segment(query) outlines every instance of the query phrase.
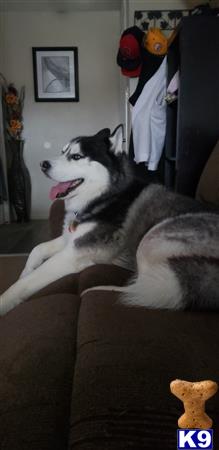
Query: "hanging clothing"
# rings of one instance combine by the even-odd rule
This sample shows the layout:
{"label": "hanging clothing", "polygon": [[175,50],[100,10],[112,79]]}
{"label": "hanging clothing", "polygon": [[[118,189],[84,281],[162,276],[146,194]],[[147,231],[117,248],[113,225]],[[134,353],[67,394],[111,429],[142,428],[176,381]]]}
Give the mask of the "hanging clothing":
{"label": "hanging clothing", "polygon": [[179,81],[180,83],[179,74],[179,69],[174,75],[171,80],[167,88],[167,93],[165,99],[166,103],[169,104],[170,104],[177,100],[178,96],[177,97],[177,92],[179,89]]}
{"label": "hanging clothing", "polygon": [[149,80],[145,85],[132,111],[132,124],[135,161],[136,163],[145,162],[149,170],[156,170],[163,150],[166,131],[166,104],[165,99],[167,84],[167,57],[165,57],[161,65],[154,75]]}
{"label": "hanging clothing", "polygon": [[130,104],[133,106],[135,105],[139,97],[140,96],[145,85],[156,72],[162,63],[164,58],[164,56],[160,55],[156,55],[149,52],[146,48],[142,48],[141,52],[142,58],[142,65],[140,74],[137,86],[134,92],[129,99]]}
{"label": "hanging clothing", "polygon": [[167,93],[171,93],[172,94],[176,92],[179,88],[179,70],[176,71],[176,72],[170,81],[170,82],[167,88]]}

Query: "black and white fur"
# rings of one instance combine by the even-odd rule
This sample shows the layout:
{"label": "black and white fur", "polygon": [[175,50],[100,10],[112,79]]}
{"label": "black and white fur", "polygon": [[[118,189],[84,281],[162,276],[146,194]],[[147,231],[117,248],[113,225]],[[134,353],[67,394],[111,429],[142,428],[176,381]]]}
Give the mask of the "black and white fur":
{"label": "black and white fur", "polygon": [[[54,160],[41,162],[41,167],[44,173],[57,182],[73,182],[66,191],[58,194],[65,200],[66,215],[62,236],[49,242],[37,246],[31,253],[19,280],[0,297],[0,314],[3,315],[50,283],[68,274],[78,272],[96,263],[115,263],[136,270],[136,275],[131,284],[125,288],[117,289],[123,291],[122,301],[132,305],[138,305],[150,308],[185,309],[219,309],[219,218],[216,213],[208,212],[204,206],[192,199],[170,192],[160,185],[151,185],[147,187],[135,177],[132,165],[127,156],[122,150],[122,127],[118,126],[111,136],[109,129],[105,129],[93,136],[75,138],[63,148],[61,156]],[[76,221],[77,226],[74,232],[69,231],[69,225]]]}

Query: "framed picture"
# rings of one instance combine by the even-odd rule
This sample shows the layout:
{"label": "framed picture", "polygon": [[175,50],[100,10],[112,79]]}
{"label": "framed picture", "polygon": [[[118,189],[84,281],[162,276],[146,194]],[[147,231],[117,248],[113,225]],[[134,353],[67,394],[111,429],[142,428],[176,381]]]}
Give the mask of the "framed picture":
{"label": "framed picture", "polygon": [[32,47],[33,61],[34,84],[35,100],[38,102],[79,102],[78,62],[78,51],[77,47]]}

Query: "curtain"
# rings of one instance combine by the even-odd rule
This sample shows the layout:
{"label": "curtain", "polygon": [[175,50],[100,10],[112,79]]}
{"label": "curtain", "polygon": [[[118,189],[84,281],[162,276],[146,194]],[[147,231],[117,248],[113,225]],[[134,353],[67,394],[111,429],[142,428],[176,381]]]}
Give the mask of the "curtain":
{"label": "curtain", "polygon": [[4,81],[0,76],[0,224],[10,222],[10,215],[9,200],[8,191],[7,174],[7,170],[6,153],[5,149],[4,126],[3,116],[2,95],[2,89]]}

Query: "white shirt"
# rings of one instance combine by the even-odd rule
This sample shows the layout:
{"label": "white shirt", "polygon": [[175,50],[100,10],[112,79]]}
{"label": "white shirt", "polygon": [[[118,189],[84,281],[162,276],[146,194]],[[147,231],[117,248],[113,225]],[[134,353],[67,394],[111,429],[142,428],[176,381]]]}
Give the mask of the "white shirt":
{"label": "white shirt", "polygon": [[132,110],[132,125],[135,162],[137,163],[144,162],[148,166],[148,170],[156,170],[161,156],[164,145],[166,130],[166,104],[165,100],[167,83],[167,57],[165,57],[161,65],[154,75],[149,80],[145,85],[142,92]]}

